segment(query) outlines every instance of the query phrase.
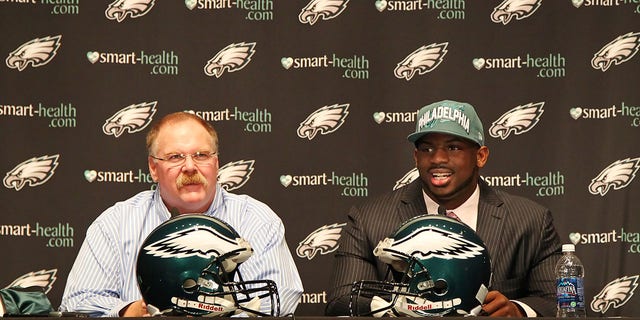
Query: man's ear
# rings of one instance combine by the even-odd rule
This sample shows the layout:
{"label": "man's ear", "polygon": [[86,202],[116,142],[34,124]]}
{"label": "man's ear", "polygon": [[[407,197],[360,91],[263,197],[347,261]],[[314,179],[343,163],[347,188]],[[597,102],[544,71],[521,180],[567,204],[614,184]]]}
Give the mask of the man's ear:
{"label": "man's ear", "polygon": [[489,150],[487,146],[481,146],[478,150],[476,154],[477,158],[477,167],[480,168],[485,167],[483,166],[487,163],[489,156]]}
{"label": "man's ear", "polygon": [[154,182],[157,182],[158,178],[157,172],[158,170],[158,165],[155,160],[150,156],[148,156],[148,165],[150,174]]}

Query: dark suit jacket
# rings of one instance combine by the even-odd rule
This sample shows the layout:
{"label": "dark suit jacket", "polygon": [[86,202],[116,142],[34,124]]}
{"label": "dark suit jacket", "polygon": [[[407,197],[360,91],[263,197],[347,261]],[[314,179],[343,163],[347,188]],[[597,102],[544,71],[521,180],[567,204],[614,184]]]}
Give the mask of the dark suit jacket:
{"label": "dark suit jacket", "polygon": [[[561,254],[561,244],[548,209],[528,199],[512,195],[490,187],[484,182],[480,180],[480,194],[476,233],[484,240],[492,260],[493,278],[491,289],[499,291],[511,300],[517,300],[526,304],[536,311],[540,316],[554,317],[556,308],[554,267]],[[347,226],[343,229],[338,251],[336,251],[332,279],[332,286],[326,311],[326,315],[349,315],[349,297],[352,283],[361,280],[386,280],[387,265],[375,258],[373,251],[379,241],[391,235],[401,223],[413,217],[426,213],[426,207],[423,196],[421,179],[417,179],[409,185],[354,207],[349,212]]]}

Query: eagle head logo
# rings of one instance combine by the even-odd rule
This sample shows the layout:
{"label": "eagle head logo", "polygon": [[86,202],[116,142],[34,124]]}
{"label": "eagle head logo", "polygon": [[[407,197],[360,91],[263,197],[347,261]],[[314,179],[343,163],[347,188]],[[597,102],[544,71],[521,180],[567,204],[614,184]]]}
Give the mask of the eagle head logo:
{"label": "eagle head logo", "polygon": [[105,11],[105,15],[108,19],[117,21],[122,22],[128,15],[132,18],[137,18],[146,15],[152,8],[154,6],[155,0],[117,0],[108,5]]}
{"label": "eagle head logo", "polygon": [[212,58],[210,59],[204,67],[204,73],[209,76],[215,76],[217,79],[221,77],[225,70],[229,72],[235,72],[244,68],[251,60],[251,58],[255,52],[255,47],[256,43],[254,42],[248,43],[242,42],[240,43],[233,43],[224,48],[220,51]]}
{"label": "eagle head logo", "polygon": [[524,19],[532,15],[540,6],[542,0],[504,0],[502,3],[495,7],[491,15],[491,20],[496,23],[501,23],[504,25],[508,24],[513,18],[520,20]]}
{"label": "eagle head logo", "polygon": [[250,178],[251,174],[254,170],[254,166],[255,160],[238,160],[240,161],[230,162],[226,164],[218,170],[217,180],[223,189],[230,191],[238,189],[242,187]]}
{"label": "eagle head logo", "polygon": [[448,42],[438,44],[435,43],[421,47],[412,52],[399,63],[394,70],[394,75],[400,79],[404,78],[408,81],[417,73],[421,75],[432,71],[442,62],[445,55],[448,51],[446,50]]}
{"label": "eagle head logo", "polygon": [[594,195],[599,195],[603,196],[612,188],[616,190],[621,189],[630,184],[635,177],[636,173],[640,167],[640,157],[638,158],[629,158],[622,160],[618,160],[607,167],[596,177],[592,180],[589,186],[589,192]]}
{"label": "eagle head logo", "polygon": [[112,135],[117,138],[122,135],[125,131],[132,133],[138,132],[144,129],[152,120],[154,113],[155,115],[157,101],[145,102],[137,104],[133,104],[122,109],[106,120],[102,128],[104,133],[107,135]]}
{"label": "eagle head logo", "polygon": [[54,282],[56,281],[57,277],[56,278],[57,269],[43,270],[38,271],[30,272],[19,277],[12,282],[12,283],[5,287],[6,288],[18,287],[19,288],[37,287],[42,288],[44,293],[48,293],[52,288]]}
{"label": "eagle head logo", "polygon": [[512,133],[519,135],[531,130],[539,121],[544,111],[543,108],[545,102],[540,102],[538,103],[530,103],[513,108],[504,114],[494,122],[489,130],[490,135],[495,138],[500,138],[504,140]]}
{"label": "eagle head logo", "polygon": [[333,104],[335,105],[325,106],[320,108],[311,114],[301,123],[297,130],[297,133],[300,138],[305,138],[312,140],[318,133],[325,135],[335,131],[344,123],[345,119],[349,113],[348,110],[349,104]]}
{"label": "eagle head logo", "polygon": [[20,71],[24,70],[29,64],[33,67],[39,67],[45,65],[54,58],[61,43],[61,35],[49,36],[41,38],[35,38],[25,43],[9,54],[6,60],[6,65],[10,68],[18,69]]}
{"label": "eagle head logo", "polygon": [[396,190],[409,184],[415,180],[419,177],[419,172],[417,168],[413,168],[413,169],[406,173],[403,177],[396,181],[395,186],[394,184],[393,190]]}
{"label": "eagle head logo", "polygon": [[301,11],[298,17],[300,23],[312,25],[316,23],[319,19],[326,20],[332,19],[336,17],[342,13],[346,8],[347,4],[349,0],[311,0]]}
{"label": "eagle head logo", "polygon": [[335,223],[330,225],[325,225],[317,229],[308,235],[304,240],[300,242],[296,250],[297,256],[301,258],[306,258],[309,260],[313,259],[318,254],[325,255],[334,251],[339,247],[338,242],[341,235],[342,228],[347,224],[345,223]]}
{"label": "eagle head logo", "polygon": [[49,156],[47,155],[39,157],[34,157],[23,162],[7,173],[3,181],[5,187],[10,189],[12,188],[19,192],[26,184],[33,187],[43,184],[52,177],[58,164],[59,154]]}
{"label": "eagle head logo", "polygon": [[604,72],[613,64],[618,65],[631,59],[638,51],[640,47],[640,32],[633,33],[629,31],[629,33],[619,36],[615,39],[606,45],[595,54],[591,61],[591,64],[594,69],[599,69]]}
{"label": "eagle head logo", "polygon": [[633,276],[624,276],[614,280],[607,284],[592,300],[591,305],[592,310],[604,314],[610,307],[617,308],[629,301],[638,285],[638,281],[639,275]]}

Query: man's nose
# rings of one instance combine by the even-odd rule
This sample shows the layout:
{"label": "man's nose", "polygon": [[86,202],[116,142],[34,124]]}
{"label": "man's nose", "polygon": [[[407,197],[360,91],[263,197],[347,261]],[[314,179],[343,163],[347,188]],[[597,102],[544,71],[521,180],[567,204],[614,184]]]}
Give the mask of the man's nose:
{"label": "man's nose", "polygon": [[191,155],[187,155],[185,159],[185,161],[183,165],[183,171],[193,171],[197,168],[196,167],[195,163]]}
{"label": "man's nose", "polygon": [[432,157],[432,161],[438,163],[443,163],[448,162],[448,153],[446,149],[447,148],[443,148],[439,147],[434,149]]}

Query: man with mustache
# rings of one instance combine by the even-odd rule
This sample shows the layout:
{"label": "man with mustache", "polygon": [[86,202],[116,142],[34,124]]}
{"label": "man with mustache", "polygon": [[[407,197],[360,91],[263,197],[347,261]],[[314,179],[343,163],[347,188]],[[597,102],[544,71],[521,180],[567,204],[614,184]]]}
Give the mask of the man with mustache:
{"label": "man with mustache", "polygon": [[[554,266],[561,254],[561,244],[548,209],[532,201],[491,187],[480,178],[480,169],[484,167],[489,157],[489,149],[485,144],[482,124],[473,107],[468,103],[446,100],[425,106],[418,112],[415,132],[408,136],[408,140],[414,144],[414,160],[420,177],[404,187],[353,207],[347,217],[348,224],[343,231],[335,258],[331,289],[328,294],[327,315],[349,315],[354,306],[349,306],[352,283],[362,280],[387,281],[392,282],[400,279],[385,279],[388,266],[374,256],[373,250],[379,241],[392,234],[401,224],[413,217],[426,214],[447,214],[450,210],[464,223],[473,229],[484,242],[491,257],[493,278],[491,287],[483,302],[481,315],[500,317],[546,316],[554,318],[556,310]],[[370,306],[365,303],[356,309],[369,310]]]}
{"label": "man with mustache", "polygon": [[303,289],[300,278],[284,237],[284,226],[279,217],[266,205],[246,195],[235,195],[224,190],[216,181],[219,167],[217,133],[211,125],[196,115],[185,112],[177,112],[166,116],[153,125],[146,137],[149,171],[157,186],[155,190],[144,191],[105,210],[88,228],[86,237],[70,272],[62,300],[60,310],[87,313],[93,316],[117,317],[122,316],[150,316],[138,287],[135,268],[138,251],[144,240],[155,228],[175,215],[191,213],[212,216],[229,224],[253,246],[254,254],[239,267],[244,277],[243,281],[271,279],[276,283],[280,298],[280,312],[283,316],[294,312]]}

